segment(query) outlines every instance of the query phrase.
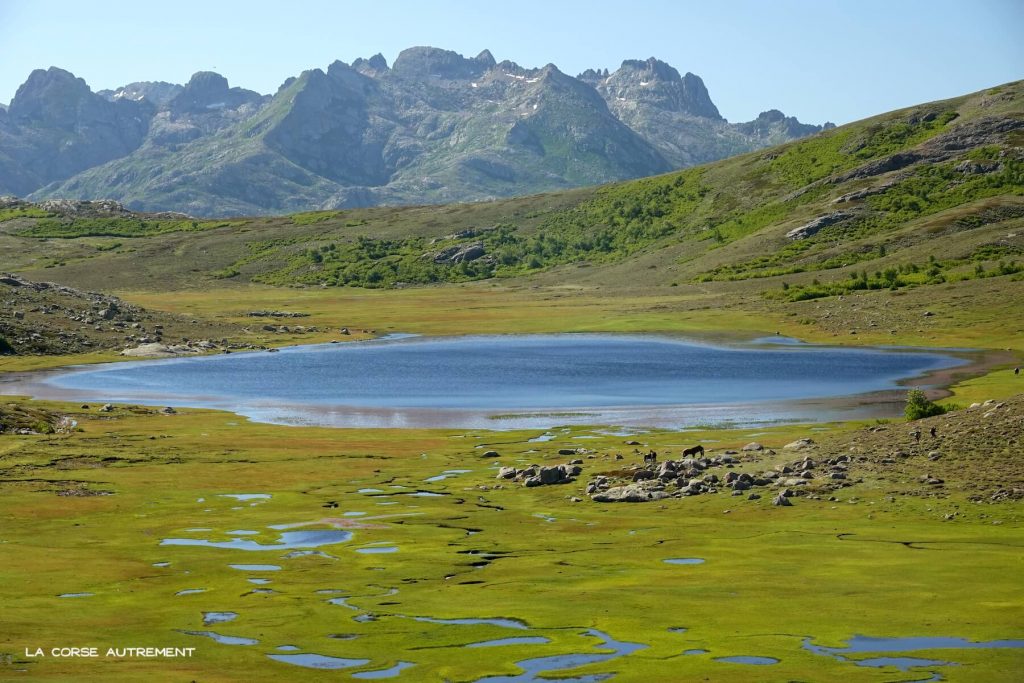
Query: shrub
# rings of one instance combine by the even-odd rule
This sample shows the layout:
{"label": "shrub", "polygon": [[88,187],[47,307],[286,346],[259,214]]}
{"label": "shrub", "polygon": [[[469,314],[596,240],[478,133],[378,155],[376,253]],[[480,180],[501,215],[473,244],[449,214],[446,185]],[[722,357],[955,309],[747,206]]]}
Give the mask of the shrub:
{"label": "shrub", "polygon": [[908,421],[912,421],[928,417],[940,415],[946,412],[945,408],[927,399],[925,393],[919,389],[913,389],[908,392],[907,403],[905,409],[905,415]]}
{"label": "shrub", "polygon": [[0,336],[0,355],[14,355],[15,351],[14,349],[4,336]]}

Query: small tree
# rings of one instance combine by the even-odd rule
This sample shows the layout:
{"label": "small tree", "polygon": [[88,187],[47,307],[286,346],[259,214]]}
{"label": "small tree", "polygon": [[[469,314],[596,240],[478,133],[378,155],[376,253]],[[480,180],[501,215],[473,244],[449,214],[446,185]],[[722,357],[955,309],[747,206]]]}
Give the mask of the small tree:
{"label": "small tree", "polygon": [[907,403],[905,409],[905,415],[908,421],[913,421],[918,419],[940,415],[946,412],[945,408],[929,400],[921,389],[913,389],[908,392]]}

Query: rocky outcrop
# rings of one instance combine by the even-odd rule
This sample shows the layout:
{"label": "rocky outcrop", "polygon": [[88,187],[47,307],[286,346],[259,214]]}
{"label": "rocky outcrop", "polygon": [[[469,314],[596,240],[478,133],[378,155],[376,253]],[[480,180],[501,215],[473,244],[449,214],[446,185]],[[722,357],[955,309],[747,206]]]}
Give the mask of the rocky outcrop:
{"label": "rocky outcrop", "polygon": [[815,235],[822,229],[848,220],[854,217],[856,214],[850,212],[838,211],[817,218],[810,222],[786,232],[786,237],[792,240],[799,240],[806,239]]}
{"label": "rocky outcrop", "polygon": [[509,466],[500,468],[496,478],[500,479],[517,481],[526,487],[566,484],[573,482],[582,471],[581,461],[574,461],[569,463],[552,466],[531,465],[527,468],[519,469]]}
{"label": "rocky outcrop", "polygon": [[434,254],[432,258],[433,262],[437,264],[451,265],[466,262],[472,262],[485,256],[486,250],[482,242],[473,242],[475,243],[454,245]]}

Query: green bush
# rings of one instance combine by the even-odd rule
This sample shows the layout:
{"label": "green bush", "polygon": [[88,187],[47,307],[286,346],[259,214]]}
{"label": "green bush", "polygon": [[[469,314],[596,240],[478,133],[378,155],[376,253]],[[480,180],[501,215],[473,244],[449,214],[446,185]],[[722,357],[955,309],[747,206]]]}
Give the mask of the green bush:
{"label": "green bush", "polygon": [[14,355],[15,353],[14,349],[5,337],[0,336],[0,355]]}
{"label": "green bush", "polygon": [[907,403],[905,409],[905,415],[908,421],[912,421],[928,417],[940,415],[946,412],[945,408],[927,399],[925,393],[919,389],[913,389],[908,392]]}

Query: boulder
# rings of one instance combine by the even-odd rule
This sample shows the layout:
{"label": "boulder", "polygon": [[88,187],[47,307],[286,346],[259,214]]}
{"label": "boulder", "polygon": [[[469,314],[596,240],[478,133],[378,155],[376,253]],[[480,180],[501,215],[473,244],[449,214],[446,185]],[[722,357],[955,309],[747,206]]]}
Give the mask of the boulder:
{"label": "boulder", "polygon": [[815,442],[809,438],[801,438],[789,443],[784,446],[785,449],[792,450],[803,450],[814,446]]}
{"label": "boulder", "polygon": [[751,442],[746,445],[741,449],[744,451],[760,451],[764,450],[764,446],[757,442]]}
{"label": "boulder", "polygon": [[773,499],[772,504],[775,506],[792,506],[792,503],[789,498],[780,493],[780,494]]}
{"label": "boulder", "polygon": [[559,467],[541,467],[539,473],[540,483],[544,485],[559,483],[566,479],[564,471]]}
{"label": "boulder", "polygon": [[493,450],[489,450],[485,452],[480,456],[483,457],[488,458],[499,457],[499,453]]}
{"label": "boulder", "polygon": [[510,467],[506,466],[500,468],[496,477],[500,479],[515,479],[517,472],[515,467]]}

